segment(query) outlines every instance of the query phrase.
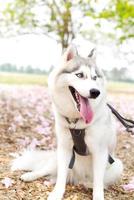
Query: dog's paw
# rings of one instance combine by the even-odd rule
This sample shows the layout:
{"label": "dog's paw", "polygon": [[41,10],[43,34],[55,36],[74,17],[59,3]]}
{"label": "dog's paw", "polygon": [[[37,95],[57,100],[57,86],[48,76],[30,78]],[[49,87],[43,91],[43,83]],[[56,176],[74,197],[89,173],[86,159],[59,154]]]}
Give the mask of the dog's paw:
{"label": "dog's paw", "polygon": [[19,178],[22,180],[26,182],[29,182],[35,180],[36,178],[32,172],[29,172],[24,174]]}
{"label": "dog's paw", "polygon": [[94,196],[93,195],[93,200],[104,200],[104,197],[101,197],[98,195]]}
{"label": "dog's paw", "polygon": [[54,191],[50,193],[47,199],[48,200],[62,200],[62,198],[63,196],[55,191]]}

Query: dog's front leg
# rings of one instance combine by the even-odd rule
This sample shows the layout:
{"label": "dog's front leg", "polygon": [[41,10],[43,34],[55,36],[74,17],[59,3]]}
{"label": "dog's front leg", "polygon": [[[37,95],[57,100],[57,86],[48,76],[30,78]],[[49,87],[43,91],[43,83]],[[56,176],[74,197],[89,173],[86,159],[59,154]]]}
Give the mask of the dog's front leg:
{"label": "dog's front leg", "polygon": [[65,191],[66,181],[67,180],[68,168],[71,157],[71,149],[66,149],[65,146],[58,145],[57,154],[57,168],[58,166],[57,173],[57,179],[56,184],[53,191],[50,194],[48,198],[48,200],[61,200],[63,197]]}
{"label": "dog's front leg", "polygon": [[104,200],[104,175],[107,163],[108,158],[108,154],[106,149],[104,150],[100,149],[96,151],[93,154],[93,200]]}

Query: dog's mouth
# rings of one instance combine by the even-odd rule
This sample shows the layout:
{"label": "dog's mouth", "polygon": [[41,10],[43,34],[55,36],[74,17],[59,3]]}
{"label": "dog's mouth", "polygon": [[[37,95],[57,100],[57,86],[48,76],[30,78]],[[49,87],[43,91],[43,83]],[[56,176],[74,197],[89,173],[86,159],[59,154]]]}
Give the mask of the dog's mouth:
{"label": "dog's mouth", "polygon": [[93,118],[93,112],[91,106],[89,102],[89,99],[80,95],[76,89],[71,86],[69,86],[69,89],[74,100],[76,104],[78,110],[85,123],[90,123]]}

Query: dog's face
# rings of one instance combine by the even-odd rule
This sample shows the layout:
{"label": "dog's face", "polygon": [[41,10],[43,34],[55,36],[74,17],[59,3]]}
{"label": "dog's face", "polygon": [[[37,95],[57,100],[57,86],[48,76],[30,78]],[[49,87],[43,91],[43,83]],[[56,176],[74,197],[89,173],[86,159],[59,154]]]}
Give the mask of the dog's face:
{"label": "dog's face", "polygon": [[[95,107],[99,104],[100,100],[104,97],[105,93],[105,85],[104,87],[105,80],[102,72],[97,68],[95,60],[95,50],[92,50],[91,52],[87,58],[83,58],[79,56],[75,47],[74,46],[70,46],[66,51],[63,56],[63,62],[62,67],[61,67],[55,72],[53,78],[55,81],[49,83],[53,85],[53,94],[52,94],[54,102],[57,105],[62,104],[64,108],[63,110],[66,112],[66,107],[73,116],[74,112],[75,112],[77,116],[81,116],[85,122],[86,123],[90,123],[94,115],[94,111]],[[51,80],[49,82],[53,80],[51,78]],[[63,101],[63,105],[62,103],[61,101]]]}

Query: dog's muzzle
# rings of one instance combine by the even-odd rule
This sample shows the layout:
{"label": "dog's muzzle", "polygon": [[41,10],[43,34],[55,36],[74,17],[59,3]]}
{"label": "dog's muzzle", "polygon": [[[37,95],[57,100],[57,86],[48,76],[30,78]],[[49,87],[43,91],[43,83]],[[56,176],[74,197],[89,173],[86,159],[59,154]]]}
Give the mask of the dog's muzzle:
{"label": "dog's muzzle", "polygon": [[100,91],[97,89],[94,88],[90,90],[89,93],[89,98],[95,99],[100,95]]}

